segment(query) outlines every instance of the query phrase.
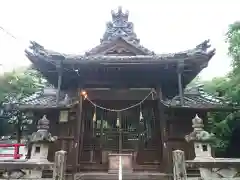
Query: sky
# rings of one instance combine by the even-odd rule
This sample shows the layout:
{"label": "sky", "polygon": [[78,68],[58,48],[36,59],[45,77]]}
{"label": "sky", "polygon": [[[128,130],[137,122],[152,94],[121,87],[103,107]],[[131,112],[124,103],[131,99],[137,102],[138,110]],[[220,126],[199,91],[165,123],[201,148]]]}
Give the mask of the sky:
{"label": "sky", "polygon": [[134,22],[134,29],[142,45],[152,50],[156,53],[172,53],[193,48],[206,39],[210,39],[212,47],[216,49],[216,54],[210,62],[208,67],[201,72],[200,76],[204,79],[210,79],[217,76],[222,76],[230,70],[231,59],[227,55],[227,45],[224,40],[224,35],[227,31],[228,25],[240,19],[240,0],[223,0],[219,1],[215,0],[133,0],[88,0],[86,1],[76,0],[0,0],[0,27],[2,27],[14,35],[15,39],[8,35],[4,32],[0,30],[0,56],[1,72],[10,70],[17,67],[30,65],[30,63],[24,54],[24,50],[29,44],[29,40],[33,40],[39,43],[48,49],[64,53],[83,53],[99,44],[105,30],[107,22],[111,20],[111,10],[116,10],[118,6],[122,6],[124,10],[129,10],[129,21]]}

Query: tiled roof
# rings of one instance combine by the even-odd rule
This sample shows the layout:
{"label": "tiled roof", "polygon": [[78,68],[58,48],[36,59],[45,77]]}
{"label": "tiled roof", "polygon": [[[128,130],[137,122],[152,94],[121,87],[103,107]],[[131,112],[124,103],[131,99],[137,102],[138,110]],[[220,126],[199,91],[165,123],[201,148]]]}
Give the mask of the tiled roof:
{"label": "tiled roof", "polygon": [[[128,37],[118,37],[123,40],[130,45],[138,49],[144,53],[144,54],[149,55],[154,55],[156,54],[152,51],[143,46],[137,41]],[[111,41],[107,41],[103,42],[97,46],[93,48],[89,51],[85,53],[88,56],[95,55],[98,50],[107,46],[113,42]]]}
{"label": "tiled roof", "polygon": [[[222,98],[211,95],[203,91],[203,89],[198,87],[193,87],[195,88],[189,88],[185,89],[184,94],[184,106],[181,106],[180,101],[180,97],[176,96],[172,99],[167,100],[162,103],[168,107],[175,107],[194,108],[198,109],[199,108],[203,109],[220,108],[232,107],[228,101]],[[47,108],[70,107],[75,104],[78,102],[72,98],[72,100],[67,94],[61,93],[59,101],[59,105],[57,107],[56,100],[56,90],[54,89],[45,89],[45,90],[41,92],[37,92],[31,96],[28,97],[22,100],[20,104],[20,107],[24,109]]]}
{"label": "tiled roof", "polygon": [[30,96],[21,100],[21,101],[19,104],[20,108],[54,108],[63,107],[61,108],[67,107],[65,108],[70,107],[74,104],[74,100],[69,97],[68,94],[60,93],[59,99],[59,103],[57,105],[57,90],[52,88],[47,88],[42,91],[37,92]]}
{"label": "tiled roof", "polygon": [[[53,60],[55,55],[59,61],[59,57],[68,61],[70,60],[79,61],[84,61],[88,62],[91,61],[98,60],[98,62],[102,60],[112,60],[110,61],[119,60],[141,60],[148,59],[158,60],[176,58],[182,58],[180,59],[191,57],[198,55],[208,55],[208,60],[215,54],[215,50],[208,51],[210,47],[209,40],[205,41],[194,48],[186,51],[175,53],[165,54],[161,54],[157,55],[152,51],[142,46],[139,39],[134,31],[134,24],[128,20],[129,15],[128,11],[124,12],[120,6],[117,12],[112,11],[112,21],[108,22],[103,36],[100,42],[102,42],[98,46],[85,53],[85,55],[73,55],[60,53],[48,50],[39,44],[35,42],[31,42],[30,49],[25,51],[30,60],[33,61],[31,57],[38,57],[43,58],[46,60]],[[104,47],[113,46],[116,40],[121,39],[130,45],[134,47],[143,52],[143,56],[135,56],[137,57],[125,56],[122,57],[118,56],[102,56],[101,53],[96,56],[96,52],[100,49],[104,49]]]}
{"label": "tiled roof", "polygon": [[203,108],[207,109],[216,108],[232,107],[232,104],[226,99],[222,97],[218,97],[210,94],[204,91],[202,87],[195,87],[191,88],[187,88],[185,89],[183,98],[184,102],[184,106],[181,106],[180,97],[179,95],[174,97],[173,99],[167,100],[163,102],[166,106],[171,107],[178,107],[198,108]]}
{"label": "tiled roof", "polygon": [[211,58],[215,53],[215,49],[209,51],[210,46],[209,44],[209,40],[206,40],[192,49],[175,53],[161,54],[151,55],[147,55],[125,56],[117,56],[109,55],[111,56],[99,55],[89,56],[85,55],[71,54],[65,54],[45,49],[44,47],[35,42],[30,42],[31,44],[28,50],[25,51],[27,56],[30,60],[34,57],[40,58],[44,59],[48,61],[59,61],[59,58],[63,59],[63,63],[71,63],[72,61],[76,63],[78,62],[83,63],[88,63],[104,61],[108,61],[115,62],[119,61],[124,62],[124,61],[133,62],[138,61],[142,62],[144,61],[149,62],[164,61],[190,59],[194,60],[205,59],[199,57],[207,57],[207,60],[210,60]]}

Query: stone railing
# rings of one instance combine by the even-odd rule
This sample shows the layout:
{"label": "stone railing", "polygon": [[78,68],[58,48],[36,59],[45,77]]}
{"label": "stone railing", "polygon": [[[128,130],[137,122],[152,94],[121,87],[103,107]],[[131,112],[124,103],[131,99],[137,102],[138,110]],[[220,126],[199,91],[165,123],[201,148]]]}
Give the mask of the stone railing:
{"label": "stone railing", "polygon": [[[43,179],[59,180],[63,180],[65,179],[66,161],[66,152],[64,151],[57,151],[55,154],[55,161],[54,163],[48,162],[39,162],[27,160],[10,160],[0,161],[0,179],[30,179]],[[53,172],[52,178],[42,178],[44,169],[45,170],[49,170]]]}
{"label": "stone railing", "polygon": [[55,154],[55,158],[54,163],[50,162],[47,160],[49,144],[54,142],[56,139],[56,137],[53,137],[49,131],[49,120],[44,115],[43,118],[38,121],[37,131],[32,134],[27,144],[27,152],[30,159],[21,160],[17,159],[9,160],[0,160],[0,172],[1,174],[0,179],[42,179],[44,170],[50,170],[53,172],[53,176],[49,179],[63,180],[65,179],[66,161],[66,151],[57,151]]}
{"label": "stone railing", "polygon": [[[203,126],[204,127],[202,119],[201,119],[196,115],[192,122],[193,122],[193,132],[186,136],[186,141],[192,141],[194,145],[195,153],[196,156],[194,160],[189,160],[185,161],[184,152],[180,150],[173,151],[173,172],[174,180],[188,180],[192,179],[192,180],[196,179],[207,180],[222,180],[220,179],[229,180],[240,180],[240,159],[220,158],[213,158],[211,152],[211,143],[214,139],[213,135],[203,130]],[[187,168],[194,169],[198,169],[200,173],[199,177],[191,177],[191,178],[187,176]]]}
{"label": "stone railing", "polygon": [[[184,152],[180,150],[176,150],[174,151],[173,152],[173,170],[174,180],[240,180],[240,159],[216,158],[211,159],[193,160],[188,160],[186,161],[184,157]],[[187,169],[190,168],[195,168],[199,169],[200,175],[197,177],[187,177]]]}

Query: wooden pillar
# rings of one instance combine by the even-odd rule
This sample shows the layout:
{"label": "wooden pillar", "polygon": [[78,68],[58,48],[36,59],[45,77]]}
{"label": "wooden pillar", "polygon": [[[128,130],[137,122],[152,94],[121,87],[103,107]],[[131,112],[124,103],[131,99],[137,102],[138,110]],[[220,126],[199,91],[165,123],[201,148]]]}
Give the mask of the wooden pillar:
{"label": "wooden pillar", "polygon": [[[97,117],[96,111],[96,107],[95,105],[94,112],[93,113],[95,117],[94,116],[91,122],[91,126],[92,130],[91,128],[92,134],[92,142],[94,142],[95,134],[95,127],[97,118],[96,115]],[[94,149],[95,151],[94,145],[96,144],[92,143],[90,154],[90,162],[93,163],[94,161],[95,154],[93,153],[95,153]]]}
{"label": "wooden pillar", "polygon": [[117,118],[119,121],[119,154],[123,153],[122,152],[122,122],[121,119],[122,121],[121,117],[121,113],[119,112],[117,112]]}
{"label": "wooden pillar", "polygon": [[161,88],[157,88],[158,106],[159,115],[160,121],[159,119],[160,123],[161,141],[162,147],[162,151],[161,155],[162,159],[161,168],[162,169],[165,171],[167,171],[168,165],[168,149],[166,128],[166,124],[165,109],[164,105],[162,104],[163,98],[163,96]]}
{"label": "wooden pillar", "polygon": [[56,64],[56,66],[58,73],[58,85],[56,99],[57,106],[59,103],[60,94],[62,82],[62,60],[60,61]]}
{"label": "wooden pillar", "polygon": [[79,87],[77,94],[79,101],[77,112],[77,116],[76,131],[76,140],[75,144],[76,152],[76,164],[75,162],[76,168],[76,172],[77,170],[77,169],[81,153],[81,150],[82,144],[79,143],[82,143],[81,139],[82,133],[81,135],[82,129],[82,124],[83,126],[82,120],[82,116],[83,102],[83,98],[81,94],[81,90]]}
{"label": "wooden pillar", "polygon": [[101,114],[101,118],[100,131],[100,148],[102,152],[103,143],[104,143],[103,137],[104,139],[103,134],[103,114]]}
{"label": "wooden pillar", "polygon": [[184,61],[179,61],[181,62],[178,62],[177,72],[178,78],[178,85],[180,100],[180,102],[182,106],[184,105],[183,92],[182,80],[182,76],[184,68]]}

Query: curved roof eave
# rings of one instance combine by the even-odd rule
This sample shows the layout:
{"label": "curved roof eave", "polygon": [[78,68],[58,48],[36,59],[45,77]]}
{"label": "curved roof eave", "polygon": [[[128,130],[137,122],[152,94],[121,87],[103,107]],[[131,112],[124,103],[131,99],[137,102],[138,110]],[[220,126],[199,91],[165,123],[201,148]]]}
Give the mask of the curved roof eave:
{"label": "curved roof eave", "polygon": [[125,56],[114,56],[96,55],[90,56],[74,54],[65,54],[53,51],[46,49],[42,46],[37,43],[32,41],[30,46],[30,50],[25,50],[26,55],[32,63],[36,63],[38,60],[43,59],[46,61],[52,62],[58,62],[59,60],[63,60],[63,63],[91,63],[104,61],[117,62],[118,60],[122,62],[125,60],[128,62],[140,61],[141,62],[157,62],[161,61],[164,62],[180,60],[199,59],[204,59],[208,61],[209,60],[213,57],[215,53],[215,49],[210,50],[208,49],[212,46],[209,45],[209,40],[207,40],[200,44],[195,47],[195,48],[188,50],[175,53],[164,54],[150,55]]}

